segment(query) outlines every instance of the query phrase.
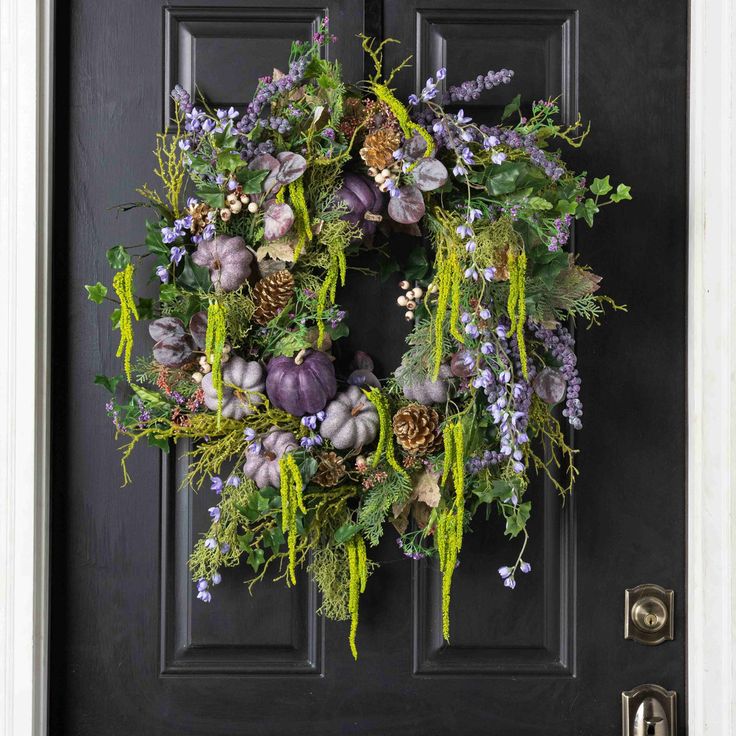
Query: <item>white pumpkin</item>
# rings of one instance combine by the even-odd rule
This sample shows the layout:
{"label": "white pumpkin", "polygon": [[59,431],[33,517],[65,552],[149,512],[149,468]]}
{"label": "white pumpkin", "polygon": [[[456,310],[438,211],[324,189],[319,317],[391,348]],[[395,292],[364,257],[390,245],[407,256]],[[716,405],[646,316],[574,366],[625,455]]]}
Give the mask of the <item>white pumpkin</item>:
{"label": "white pumpkin", "polygon": [[[222,415],[231,419],[240,420],[254,412],[256,406],[263,403],[265,391],[265,371],[261,364],[256,361],[247,361],[237,356],[232,356],[222,367],[223,388]],[[214,387],[212,373],[207,373],[204,377],[201,384],[204,394],[204,402],[208,409],[216,411],[218,407],[217,391]]]}
{"label": "white pumpkin", "polygon": [[377,410],[358,386],[349,386],[345,391],[340,393],[334,400],[327,405],[325,419],[320,426],[320,434],[325,438],[330,440],[336,449],[358,449],[372,442],[377,436],[379,429],[379,418]]}

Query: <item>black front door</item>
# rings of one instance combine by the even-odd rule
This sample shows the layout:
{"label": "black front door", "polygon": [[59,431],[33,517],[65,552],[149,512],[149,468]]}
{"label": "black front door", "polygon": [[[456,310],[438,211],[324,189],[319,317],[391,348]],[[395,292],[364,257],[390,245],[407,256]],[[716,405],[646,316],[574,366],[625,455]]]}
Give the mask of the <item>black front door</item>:
{"label": "black front door", "polygon": [[[384,0],[331,0],[326,7],[301,0],[218,0],[217,4],[191,0],[72,0],[57,12],[53,422],[54,426],[51,734],[160,736],[477,734],[613,736],[620,733],[620,694],[645,682],[655,682],[680,694],[680,724],[684,723],[686,155],[687,1],[672,0],[665,10],[649,2],[489,0]],[[412,52],[416,65],[397,80],[404,98],[440,66],[447,66],[449,83],[501,66],[515,69],[514,85],[472,104],[474,118],[493,117],[517,91],[528,101],[559,94],[565,118],[591,120],[593,132],[575,167],[615,174],[632,185],[635,201],[601,218],[594,232],[579,227],[575,241],[586,262],[606,276],[605,289],[630,311],[610,317],[602,330],[577,332],[587,422],[578,436],[580,481],[564,508],[550,488],[534,488],[532,575],[513,592],[500,586],[496,569],[508,556],[497,521],[477,523],[468,537],[453,589],[453,644],[441,641],[438,571],[430,564],[406,561],[388,533],[375,555],[383,564],[361,600],[360,659],[354,662],[346,645],[347,625],[325,623],[315,615],[315,590],[305,578],[294,589],[264,583],[249,596],[242,570],[229,570],[211,606],[196,605],[185,565],[192,542],[207,525],[207,494],[175,493],[183,462],[141,449],[129,463],[134,485],[119,489],[118,454],[93,374],[113,371],[115,346],[102,312],[91,309],[79,285],[105,276],[105,250],[117,242],[139,242],[142,216],[116,217],[109,205],[130,200],[133,188],[150,177],[152,140],[168,114],[167,92],[176,82],[201,89],[213,102],[244,106],[259,77],[284,64],[291,38],[309,37],[315,19],[328,10],[347,78],[361,79],[364,59],[355,35],[361,31],[402,40],[391,61]],[[648,581],[675,590],[675,640],[647,648],[623,639],[623,590]],[[352,295],[354,340],[396,362],[403,349],[404,320],[398,310],[373,311],[381,286],[365,279]]]}

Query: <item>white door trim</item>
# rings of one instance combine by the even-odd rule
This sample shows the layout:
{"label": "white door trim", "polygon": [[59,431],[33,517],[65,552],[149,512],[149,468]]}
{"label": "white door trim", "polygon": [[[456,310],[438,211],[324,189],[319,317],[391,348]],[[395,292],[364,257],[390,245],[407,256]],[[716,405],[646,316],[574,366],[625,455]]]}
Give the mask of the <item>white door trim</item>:
{"label": "white door trim", "polygon": [[[0,732],[17,736],[46,736],[47,692],[49,408],[48,404],[50,244],[53,0],[1,0],[0,11],[0,210],[4,214],[0,255],[0,445]],[[689,224],[688,391],[689,398],[688,505],[688,725],[692,736],[736,736],[736,454],[736,217],[736,146],[732,141],[736,123],[736,13],[731,0],[691,0]]]}
{"label": "white door trim", "polygon": [[0,732],[9,736],[43,736],[46,732],[49,501],[48,486],[49,448],[48,367],[50,202],[51,170],[52,20],[53,0],[1,0],[0,11],[0,210],[3,214],[0,247],[0,487]]}
{"label": "white door trim", "polygon": [[736,147],[733,141],[736,113],[736,12],[732,0],[691,0],[689,221],[688,380],[689,401],[688,540],[688,709],[690,732],[693,736],[736,736],[736,533],[736,303],[736,217]]}

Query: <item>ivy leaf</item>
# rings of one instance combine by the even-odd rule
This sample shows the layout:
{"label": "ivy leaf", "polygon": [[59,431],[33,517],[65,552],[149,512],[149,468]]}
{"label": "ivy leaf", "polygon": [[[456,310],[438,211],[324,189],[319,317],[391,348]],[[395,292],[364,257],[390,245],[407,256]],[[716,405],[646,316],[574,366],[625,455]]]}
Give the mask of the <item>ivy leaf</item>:
{"label": "ivy leaf", "polygon": [[617,186],[616,192],[612,194],[610,198],[612,202],[619,202],[625,200],[631,200],[632,198],[630,194],[630,187],[622,183]]}
{"label": "ivy leaf", "polygon": [[131,263],[131,258],[124,246],[120,244],[112,247],[106,253],[107,260],[112,268],[118,270],[122,269],[126,266]]}
{"label": "ivy leaf", "polygon": [[197,265],[192,262],[190,258],[187,258],[181,273],[178,277],[178,282],[183,285],[192,289],[200,289],[207,292],[211,287],[211,281],[208,269]]}
{"label": "ivy leaf", "polygon": [[389,277],[392,274],[399,271],[399,264],[393,257],[382,258],[378,266],[378,275],[381,282],[385,282]]}
{"label": "ivy leaf", "polygon": [[218,149],[231,149],[235,147],[237,143],[237,136],[232,133],[232,123],[228,122],[222,132],[213,134],[213,142]]}
{"label": "ivy leaf", "polygon": [[350,523],[346,523],[341,526],[335,531],[334,536],[335,542],[338,544],[343,544],[353,537],[359,531],[360,527],[358,524]]}
{"label": "ivy leaf", "polygon": [[159,449],[168,454],[170,450],[170,443],[168,439],[164,438],[160,438],[149,434],[147,437],[148,445]]}
{"label": "ivy leaf", "polygon": [[[245,550],[249,549],[253,541],[255,535],[253,531],[248,531],[243,534],[237,536],[238,545],[241,549]],[[241,505],[237,503],[236,508],[242,515],[246,515],[247,509]]]}
{"label": "ivy leaf", "polygon": [[237,168],[234,175],[238,182],[241,186],[244,193],[252,194],[261,192],[263,182],[269,173],[269,170],[253,170],[248,168],[246,164]]}
{"label": "ivy leaf", "polygon": [[425,247],[421,246],[416,246],[408,255],[405,272],[406,279],[410,281],[423,279],[427,273],[430,267]]}
{"label": "ivy leaf", "polygon": [[547,200],[541,197],[535,196],[530,198],[529,205],[535,210],[548,210],[553,209],[553,204]]}
{"label": "ivy leaf", "polygon": [[118,329],[121,315],[121,311],[118,307],[111,312],[110,316],[110,320],[112,324],[112,329]]}
{"label": "ivy leaf", "polygon": [[196,193],[197,197],[212,207],[216,208],[220,208],[224,207],[225,199],[225,195],[218,184],[203,184],[197,189]]}
{"label": "ivy leaf", "polygon": [[251,548],[248,554],[247,558],[247,562],[251,567],[253,569],[254,573],[258,573],[259,568],[265,561],[265,555],[262,549],[258,548]]}
{"label": "ivy leaf", "polygon": [[520,109],[521,94],[517,94],[504,108],[502,115],[501,120],[505,120],[506,119],[515,112]]}
{"label": "ivy leaf", "polygon": [[599,210],[592,198],[587,198],[584,203],[578,204],[575,215],[576,219],[584,219],[587,224],[591,227],[593,226],[593,222],[594,216]]}
{"label": "ivy leaf", "polygon": [[227,151],[222,151],[217,156],[217,166],[219,170],[223,170],[229,172],[233,172],[243,164],[243,160],[237,152]]}
{"label": "ivy leaf", "polygon": [[135,394],[143,401],[146,406],[164,411],[168,411],[170,408],[170,404],[160,396],[162,395],[136,384],[130,384]]}
{"label": "ivy leaf", "polygon": [[161,303],[168,303],[173,301],[177,298],[178,292],[176,285],[172,284],[162,284],[160,287],[159,296]]}
{"label": "ivy leaf", "polygon": [[123,375],[112,376],[108,377],[103,374],[97,374],[94,379],[94,384],[103,386],[105,388],[112,394],[114,394],[117,386],[123,379]]}
{"label": "ivy leaf", "polygon": [[88,300],[101,305],[108,293],[108,288],[99,281],[93,285],[84,285],[88,296]]}
{"label": "ivy leaf", "polygon": [[592,185],[590,186],[590,190],[594,195],[598,196],[602,196],[606,194],[612,190],[612,187],[610,183],[610,177],[607,175],[604,179],[594,178]]}
{"label": "ivy leaf", "polygon": [[514,538],[523,531],[530,516],[531,510],[531,502],[526,502],[518,505],[513,512],[506,517],[506,524],[505,535]]}
{"label": "ivy leaf", "polygon": [[557,203],[557,211],[564,215],[569,214],[574,215],[578,206],[576,201],[569,201],[566,199],[560,199]]}
{"label": "ivy leaf", "polygon": [[514,192],[517,188],[517,181],[523,169],[523,165],[518,162],[506,162],[496,167],[492,167],[491,171],[494,172],[486,179],[486,186],[490,194],[494,196]]}

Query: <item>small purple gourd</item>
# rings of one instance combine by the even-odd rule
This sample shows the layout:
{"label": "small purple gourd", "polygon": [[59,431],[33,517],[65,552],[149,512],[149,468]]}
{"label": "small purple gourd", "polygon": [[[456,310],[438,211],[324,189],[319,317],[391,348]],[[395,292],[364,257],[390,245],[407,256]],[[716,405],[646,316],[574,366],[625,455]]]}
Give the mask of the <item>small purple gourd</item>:
{"label": "small purple gourd", "polygon": [[[255,412],[255,407],[263,403],[263,395],[265,391],[264,370],[261,364],[255,361],[247,361],[237,356],[233,356],[222,366],[222,378],[223,382],[222,397],[222,416],[240,421],[246,416]],[[208,409],[216,411],[218,407],[218,395],[213,383],[212,373],[207,373],[203,378],[201,384],[204,394],[204,402]]]}
{"label": "small purple gourd", "polygon": [[567,385],[566,381],[561,372],[553,368],[546,367],[539,372],[533,381],[533,387],[536,394],[546,403],[553,405],[562,401],[565,395]]}
{"label": "small purple gourd", "polygon": [[272,358],[267,367],[266,394],[273,405],[295,416],[311,415],[321,411],[335,394],[337,389],[335,371],[332,361],[328,355],[321,351],[306,349],[300,351],[295,357],[279,356]]}
{"label": "small purple gourd", "polygon": [[202,351],[205,349],[206,341],[206,335],[208,319],[206,311],[201,311],[194,314],[191,318],[189,324],[189,331],[197,348]]}
{"label": "small purple gourd", "polygon": [[347,381],[347,383],[352,386],[363,387],[374,387],[380,389],[381,385],[379,380],[371,370],[365,369],[356,369],[349,374]]}
{"label": "small purple gourd", "polygon": [[273,428],[263,437],[259,448],[255,448],[251,445],[247,451],[245,464],[242,471],[246,477],[254,481],[258,488],[272,487],[276,489],[280,488],[280,466],[279,461],[282,456],[298,447],[294,433]]}
{"label": "small purple gourd", "polygon": [[332,445],[338,450],[353,449],[358,449],[374,441],[379,431],[379,416],[375,407],[358,386],[349,386],[345,391],[340,393],[325,409],[326,416],[320,427],[321,436],[331,441]]}
{"label": "small purple gourd", "polygon": [[349,211],[341,218],[360,227],[365,235],[371,235],[375,233],[377,224],[381,220],[385,202],[384,195],[372,179],[355,173],[347,172],[344,176],[342,185],[336,194],[336,199],[347,205]]}
{"label": "small purple gourd", "polygon": [[450,365],[441,365],[437,380],[428,379],[404,386],[403,391],[405,398],[411,401],[426,405],[445,403],[448,398],[450,386],[450,381],[448,380],[452,375]]}
{"label": "small purple gourd", "polygon": [[161,365],[172,368],[180,368],[193,360],[195,344],[191,336],[187,333],[182,321],[174,317],[166,316],[155,320],[149,324],[149,334],[155,342],[153,349],[154,360]]}
{"label": "small purple gourd", "polygon": [[192,255],[192,260],[196,265],[208,268],[210,273],[210,278],[213,284],[225,291],[234,291],[244,284],[250,275],[254,255],[247,247],[243,238],[236,236],[219,235],[211,240],[201,241]]}

